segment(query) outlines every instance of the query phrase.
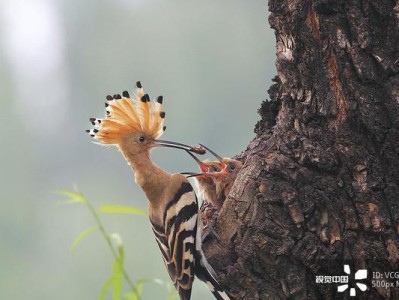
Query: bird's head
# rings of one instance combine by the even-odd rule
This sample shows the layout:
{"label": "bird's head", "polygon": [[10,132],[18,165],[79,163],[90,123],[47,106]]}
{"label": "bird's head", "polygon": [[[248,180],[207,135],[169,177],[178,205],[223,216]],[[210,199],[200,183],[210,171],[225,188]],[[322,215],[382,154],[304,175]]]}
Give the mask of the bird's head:
{"label": "bird's head", "polygon": [[152,147],[169,147],[181,149],[199,154],[204,154],[205,150],[201,147],[193,147],[183,144],[171,141],[159,140],[166,128],[164,125],[165,113],[162,109],[163,101],[163,97],[159,96],[155,102],[151,102],[149,95],[144,93],[141,83],[136,82],[135,102],[130,98],[130,94],[125,90],[122,95],[118,94],[106,97],[107,101],[105,104],[106,110],[106,116],[102,119],[94,118],[90,118],[90,122],[94,125],[94,128],[86,131],[94,138],[103,144],[111,144],[119,147],[131,155],[137,155],[144,152],[148,152]]}
{"label": "bird's head", "polygon": [[237,160],[230,158],[223,158],[224,166],[222,172],[228,174],[228,176],[237,176],[237,173],[242,169],[243,165],[243,163]]}

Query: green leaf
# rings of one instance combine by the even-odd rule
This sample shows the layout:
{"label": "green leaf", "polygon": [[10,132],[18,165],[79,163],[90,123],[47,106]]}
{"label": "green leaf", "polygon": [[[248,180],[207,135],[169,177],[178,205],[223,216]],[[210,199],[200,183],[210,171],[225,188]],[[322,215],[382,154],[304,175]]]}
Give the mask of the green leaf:
{"label": "green leaf", "polygon": [[82,232],[82,233],[78,235],[72,243],[70,249],[70,253],[73,253],[76,249],[77,247],[83,239],[96,230],[100,229],[96,226],[91,226],[93,227],[88,228]]}
{"label": "green leaf", "polygon": [[124,252],[123,243],[121,238],[119,234],[115,233],[114,233],[110,236],[116,245],[118,256],[114,263],[113,270],[113,300],[121,300],[122,298],[122,292],[123,272]]}
{"label": "green leaf", "polygon": [[86,204],[87,203],[87,199],[83,194],[76,192],[69,191],[64,189],[56,191],[58,194],[66,196],[69,198],[67,201],[63,202],[63,204],[74,203],[82,203]]}
{"label": "green leaf", "polygon": [[137,281],[136,282],[136,287],[138,295],[139,296],[141,297],[142,295],[143,289],[143,285],[149,281],[146,279],[141,279]]}
{"label": "green leaf", "polygon": [[113,282],[113,277],[112,277],[108,279],[104,284],[102,288],[99,296],[99,300],[105,300],[106,298],[107,293],[111,286],[112,286]]}
{"label": "green leaf", "polygon": [[113,300],[121,300],[122,298],[122,283],[123,277],[122,262],[120,259],[116,259],[114,263],[113,272]]}
{"label": "green leaf", "polygon": [[147,215],[146,211],[141,209],[129,206],[115,205],[103,205],[98,208],[98,211],[102,213],[119,213],[126,214],[145,215],[143,216]]}

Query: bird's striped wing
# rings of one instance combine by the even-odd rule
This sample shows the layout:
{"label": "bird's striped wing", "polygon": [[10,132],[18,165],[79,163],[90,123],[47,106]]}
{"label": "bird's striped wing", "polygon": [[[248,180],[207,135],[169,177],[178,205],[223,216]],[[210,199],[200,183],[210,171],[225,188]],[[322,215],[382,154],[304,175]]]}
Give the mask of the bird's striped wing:
{"label": "bird's striped wing", "polygon": [[194,277],[194,258],[198,211],[198,205],[196,197],[192,187],[187,181],[180,181],[178,187],[173,195],[171,195],[164,212],[164,226],[155,225],[152,221],[153,230],[164,260],[166,266],[170,276],[182,300],[189,300],[191,295],[191,290]]}

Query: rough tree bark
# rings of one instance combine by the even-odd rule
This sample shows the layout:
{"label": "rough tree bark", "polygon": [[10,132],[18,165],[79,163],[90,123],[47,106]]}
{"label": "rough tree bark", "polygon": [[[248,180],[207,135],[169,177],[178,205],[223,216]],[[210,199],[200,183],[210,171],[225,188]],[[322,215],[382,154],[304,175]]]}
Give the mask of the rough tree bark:
{"label": "rough tree bark", "polygon": [[367,280],[368,290],[358,294],[367,299],[399,298],[399,290],[395,288],[371,288],[372,272],[399,271],[399,1],[387,0],[269,0],[270,24],[276,33],[277,47],[277,76],[269,90],[270,100],[263,102],[259,111],[261,118],[255,129],[256,137],[240,156],[245,163],[215,225],[219,239],[209,239],[205,245],[205,250],[223,285],[238,299],[322,299],[349,298],[349,293],[337,293],[337,284],[315,284],[315,275],[344,271],[341,259],[349,260],[354,269],[365,268],[369,271]]}

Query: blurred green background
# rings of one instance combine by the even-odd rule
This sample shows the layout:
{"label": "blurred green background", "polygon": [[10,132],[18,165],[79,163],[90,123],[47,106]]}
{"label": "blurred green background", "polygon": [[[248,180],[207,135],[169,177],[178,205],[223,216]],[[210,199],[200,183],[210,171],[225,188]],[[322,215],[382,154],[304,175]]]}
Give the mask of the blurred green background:
{"label": "blurred green background", "polygon": [[[130,205],[146,209],[146,199],[139,187],[134,184],[132,172],[116,149],[94,145],[84,131],[89,126],[88,117],[103,117],[105,95],[121,92],[126,89],[133,91],[135,81],[140,80],[151,97],[164,96],[167,131],[162,138],[192,144],[203,143],[224,156],[231,156],[245,149],[252,138],[254,125],[258,119],[257,110],[274,76],[274,35],[267,22],[266,0],[239,1],[147,0],[54,1],[50,0],[1,0],[0,5],[0,97],[1,104],[0,179],[0,299],[59,299],[97,299],[101,286],[111,273],[113,258],[102,237],[97,232],[84,240],[73,255],[67,253],[71,243],[80,232],[95,223],[84,205],[56,206],[64,198],[52,192],[61,188],[71,189],[74,184],[97,206],[105,204]],[[120,232],[125,244],[127,268],[132,278],[159,278],[169,280],[146,217],[126,215],[101,215],[110,232]],[[176,150],[156,149],[151,155],[158,164],[171,172],[191,171],[198,169],[190,157]],[[196,282],[192,300],[213,299],[204,284]],[[165,299],[164,289],[154,285],[145,289],[144,299]]]}

